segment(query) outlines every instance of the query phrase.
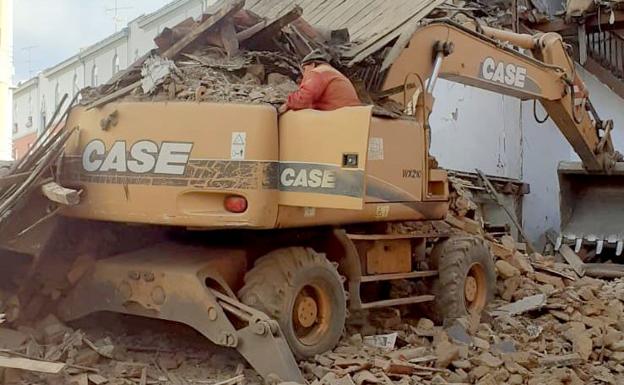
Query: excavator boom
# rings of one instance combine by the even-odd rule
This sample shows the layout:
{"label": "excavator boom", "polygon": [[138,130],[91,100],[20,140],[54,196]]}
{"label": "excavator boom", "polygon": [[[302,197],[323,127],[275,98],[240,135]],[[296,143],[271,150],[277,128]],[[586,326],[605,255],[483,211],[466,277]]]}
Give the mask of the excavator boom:
{"label": "excavator boom", "polygon": [[[624,164],[616,163],[622,157],[614,150],[611,137],[612,121],[600,119],[589,100],[589,94],[560,35],[554,33],[520,34],[475,24],[461,25],[451,21],[435,21],[415,32],[405,48],[395,60],[386,77],[384,89],[402,89],[404,95],[395,95],[396,101],[407,100],[408,83],[418,79],[430,94],[438,77],[526,100],[539,101],[581,160],[582,164],[563,164],[560,168],[562,238],[575,242],[577,251],[584,240],[602,246],[601,240],[607,240],[622,253],[622,243],[617,220],[603,221],[598,213],[622,212],[624,203],[621,199],[623,184],[616,182],[612,173],[620,174]],[[411,88],[417,90],[409,97],[416,102],[422,94],[415,83]],[[428,102],[420,103],[427,112],[431,111],[431,97],[424,97]]]}

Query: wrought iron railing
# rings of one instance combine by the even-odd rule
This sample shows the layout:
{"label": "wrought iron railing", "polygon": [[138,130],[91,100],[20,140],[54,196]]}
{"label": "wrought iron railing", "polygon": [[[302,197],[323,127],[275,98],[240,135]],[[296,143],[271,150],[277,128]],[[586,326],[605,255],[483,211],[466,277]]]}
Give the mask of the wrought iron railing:
{"label": "wrought iron railing", "polygon": [[600,32],[589,33],[587,36],[587,47],[588,55],[604,67],[610,70],[612,74],[620,78],[624,78],[624,38],[617,33],[609,31],[598,31]]}

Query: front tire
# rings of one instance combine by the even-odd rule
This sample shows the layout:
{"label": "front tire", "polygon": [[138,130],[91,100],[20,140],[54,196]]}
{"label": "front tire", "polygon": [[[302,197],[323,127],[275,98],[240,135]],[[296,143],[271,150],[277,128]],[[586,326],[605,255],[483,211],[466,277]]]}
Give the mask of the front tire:
{"label": "front tire", "polygon": [[341,278],[333,264],[322,254],[315,252],[312,248],[293,247],[275,250],[257,260],[254,267],[245,275],[245,284],[239,292],[239,297],[242,302],[265,313],[277,321],[295,356],[300,359],[311,358],[335,347],[341,337],[346,317],[346,298]]}
{"label": "front tire", "polygon": [[436,245],[432,251],[432,259],[438,270],[439,275],[434,287],[436,315],[441,322],[446,325],[452,324],[456,319],[468,316],[475,313],[481,313],[494,296],[496,285],[496,274],[494,262],[489,250],[481,239],[471,237],[454,237],[446,240]]}

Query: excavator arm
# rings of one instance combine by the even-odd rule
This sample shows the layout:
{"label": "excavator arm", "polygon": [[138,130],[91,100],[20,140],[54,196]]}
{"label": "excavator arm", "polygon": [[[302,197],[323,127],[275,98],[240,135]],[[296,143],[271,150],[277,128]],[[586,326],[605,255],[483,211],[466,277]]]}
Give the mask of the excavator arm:
{"label": "excavator arm", "polygon": [[555,33],[547,33],[532,35],[515,33],[478,25],[471,28],[447,20],[433,22],[417,30],[411,37],[406,47],[392,63],[385,80],[384,89],[402,89],[404,93],[416,76],[430,94],[438,77],[526,100],[538,100],[581,159],[585,170],[592,173],[609,173],[614,166],[616,158],[610,135],[612,122],[600,120],[588,99],[588,93],[583,82],[576,71],[573,60],[568,54],[561,36]]}

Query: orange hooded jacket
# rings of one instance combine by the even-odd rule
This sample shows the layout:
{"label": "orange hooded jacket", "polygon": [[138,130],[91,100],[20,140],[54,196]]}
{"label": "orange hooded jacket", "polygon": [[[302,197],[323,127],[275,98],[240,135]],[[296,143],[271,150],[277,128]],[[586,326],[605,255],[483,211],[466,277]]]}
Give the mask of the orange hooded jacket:
{"label": "orange hooded jacket", "polygon": [[358,106],[362,104],[352,83],[348,78],[328,64],[320,64],[310,70],[305,70],[299,89],[289,95],[287,103],[288,108],[292,110],[310,109],[323,110],[334,110],[343,107],[354,106]]}

